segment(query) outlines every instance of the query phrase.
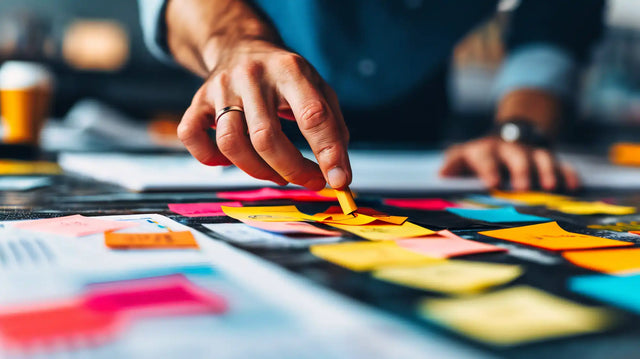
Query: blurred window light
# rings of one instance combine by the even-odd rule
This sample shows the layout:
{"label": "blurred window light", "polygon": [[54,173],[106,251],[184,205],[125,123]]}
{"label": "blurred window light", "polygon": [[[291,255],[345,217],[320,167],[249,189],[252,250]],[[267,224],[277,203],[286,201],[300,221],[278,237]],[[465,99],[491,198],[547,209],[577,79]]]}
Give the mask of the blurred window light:
{"label": "blurred window light", "polygon": [[79,20],[72,23],[66,30],[63,41],[63,56],[66,62],[71,66],[77,69],[99,71],[116,71],[124,67],[129,58],[130,52],[130,47],[129,36],[125,28],[120,24],[114,21],[104,20]]}
{"label": "blurred window light", "polygon": [[609,0],[607,10],[606,20],[609,25],[619,27],[634,29],[640,29],[640,1],[636,0]]}

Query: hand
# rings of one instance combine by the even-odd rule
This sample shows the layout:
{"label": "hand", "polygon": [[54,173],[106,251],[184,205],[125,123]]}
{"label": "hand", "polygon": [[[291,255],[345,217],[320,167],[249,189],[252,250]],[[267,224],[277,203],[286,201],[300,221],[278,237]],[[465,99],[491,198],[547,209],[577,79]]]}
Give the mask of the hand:
{"label": "hand", "polygon": [[533,189],[536,178],[542,189],[550,191],[557,189],[563,184],[567,190],[576,190],[580,184],[577,174],[570,166],[560,163],[548,149],[538,148],[516,143],[510,143],[493,136],[489,136],[462,144],[453,146],[446,151],[444,164],[439,173],[443,176],[459,176],[468,172],[475,173],[489,188],[497,188],[501,182],[501,174],[504,167],[509,174],[512,188],[520,191]]}
{"label": "hand", "polygon": [[[251,176],[284,185],[289,182],[315,190],[323,189],[327,180],[332,187],[339,189],[349,184],[351,180],[351,170],[347,152],[349,136],[335,92],[330,88],[306,60],[267,41],[252,40],[242,42],[235,46],[223,56],[195,95],[178,128],[178,136],[192,155],[206,165],[225,165],[234,164]],[[279,116],[295,120],[316,157],[318,164],[303,157],[282,131]],[[226,113],[214,124],[216,111],[227,106],[241,106],[245,113],[235,111]],[[213,126],[216,130],[216,140],[212,141],[205,130]]]}

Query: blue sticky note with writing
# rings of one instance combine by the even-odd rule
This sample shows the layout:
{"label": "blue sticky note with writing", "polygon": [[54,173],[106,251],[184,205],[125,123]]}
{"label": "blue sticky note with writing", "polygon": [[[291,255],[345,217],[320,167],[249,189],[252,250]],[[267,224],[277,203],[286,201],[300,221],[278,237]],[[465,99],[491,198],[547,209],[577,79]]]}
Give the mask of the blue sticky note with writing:
{"label": "blue sticky note with writing", "polygon": [[570,278],[569,288],[573,291],[628,310],[640,313],[640,275],[624,276],[619,277],[603,275],[590,275]]}
{"label": "blue sticky note with writing", "polygon": [[518,222],[537,222],[550,221],[550,219],[548,218],[525,214],[519,213],[513,206],[507,207],[483,209],[452,208],[447,208],[448,211],[462,217],[477,220],[493,223]]}

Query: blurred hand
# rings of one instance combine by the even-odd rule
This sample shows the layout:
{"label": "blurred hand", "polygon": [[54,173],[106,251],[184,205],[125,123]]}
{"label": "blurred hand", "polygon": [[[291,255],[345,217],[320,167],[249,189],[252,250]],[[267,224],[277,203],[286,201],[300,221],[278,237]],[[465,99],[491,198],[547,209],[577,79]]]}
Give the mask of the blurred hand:
{"label": "blurred hand", "polygon": [[[178,129],[178,136],[192,155],[201,162],[208,165],[225,165],[234,164],[251,176],[284,185],[289,182],[315,190],[321,190],[327,182],[338,190],[351,182],[351,170],[347,152],[349,136],[335,92],[330,88],[307,61],[301,57],[267,41],[251,40],[238,43],[221,58],[194,97],[190,107],[186,110]],[[296,122],[316,157],[318,164],[303,157],[282,131],[279,117],[287,118]],[[216,112],[227,106],[238,106],[244,109],[244,113],[235,111],[226,113],[215,123]],[[215,142],[211,140],[206,131],[215,126],[216,137]]]}
{"label": "blurred hand", "polygon": [[507,171],[513,190],[532,190],[537,181],[542,189],[550,191],[557,189],[563,186],[568,190],[574,190],[579,187],[580,181],[575,171],[568,165],[560,163],[548,149],[507,142],[495,136],[490,136],[453,146],[446,151],[444,164],[439,174],[447,177],[464,175],[470,173],[475,174],[490,188],[497,188],[501,183],[501,174]]}

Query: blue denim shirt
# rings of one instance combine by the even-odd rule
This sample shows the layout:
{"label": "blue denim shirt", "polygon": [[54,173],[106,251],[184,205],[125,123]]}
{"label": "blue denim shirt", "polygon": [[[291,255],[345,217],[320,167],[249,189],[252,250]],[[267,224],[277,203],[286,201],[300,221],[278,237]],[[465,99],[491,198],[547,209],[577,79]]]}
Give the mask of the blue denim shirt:
{"label": "blue denim shirt", "polygon": [[[392,102],[411,91],[449,60],[453,46],[471,30],[496,11],[498,0],[252,0],[254,4],[268,17],[279,32],[286,45],[310,61],[338,94],[341,102],[352,108],[363,108]],[[570,95],[576,63],[589,53],[589,47],[601,32],[604,0],[521,0],[520,6],[515,10],[507,42],[510,52],[498,76],[495,87],[496,98],[517,88],[539,88],[564,96]],[[169,60],[165,37],[164,8],[165,0],[139,0],[142,24],[147,44],[156,56]]]}

